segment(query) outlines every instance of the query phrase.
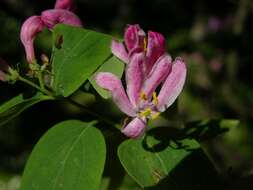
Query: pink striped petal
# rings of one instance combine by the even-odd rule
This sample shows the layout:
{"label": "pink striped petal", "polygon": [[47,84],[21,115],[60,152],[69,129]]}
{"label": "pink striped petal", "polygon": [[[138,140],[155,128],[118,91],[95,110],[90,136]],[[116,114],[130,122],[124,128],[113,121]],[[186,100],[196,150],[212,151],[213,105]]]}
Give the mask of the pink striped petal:
{"label": "pink striped petal", "polygon": [[42,12],[41,17],[42,20],[48,28],[52,29],[56,24],[62,23],[68,25],[79,27],[82,27],[82,24],[80,20],[74,13],[67,10],[59,9],[50,9],[52,10],[47,10]]}
{"label": "pink striped petal", "polygon": [[145,32],[140,28],[138,24],[134,25],[130,25],[126,28],[124,36],[124,40],[128,51],[130,51],[136,48],[144,48],[144,44]]}
{"label": "pink striped petal", "polygon": [[152,95],[152,94],[161,83],[161,82],[165,80],[171,70],[172,64],[172,59],[170,55],[166,54],[165,54],[159,58],[153,67],[152,71],[150,72],[149,76],[145,81],[144,86],[142,91],[150,98]]}
{"label": "pink striped petal", "polygon": [[142,120],[141,119],[136,117],[137,118],[135,118],[122,129],[121,132],[127,136],[128,137],[133,138],[137,138],[143,135],[145,131],[146,126],[146,122]]}
{"label": "pink striped petal", "polygon": [[181,58],[176,58],[175,62],[172,67],[172,69],[170,73],[162,87],[158,96],[158,104],[157,106],[158,110],[162,112],[166,110],[169,106],[173,104],[173,103],[179,95],[183,88],[185,82],[186,76],[186,70],[187,72],[186,66],[184,62]]}
{"label": "pink striped petal", "polygon": [[123,61],[123,62],[128,63],[129,59],[128,61],[128,54],[124,45],[124,44],[113,39],[111,45],[111,50],[114,55]]}
{"label": "pink striped petal", "polygon": [[138,103],[140,95],[140,91],[142,87],[144,76],[143,70],[144,60],[144,54],[142,53],[138,53],[134,54],[130,61],[130,62],[126,67],[125,75],[126,77],[127,93],[130,101],[134,107],[136,107]]}
{"label": "pink striped petal", "polygon": [[149,30],[148,35],[147,54],[146,52],[147,60],[147,72],[149,73],[151,71],[154,64],[160,56],[164,54],[165,52],[165,39],[162,34],[155,32],[150,31]]}
{"label": "pink striped petal", "polygon": [[55,9],[63,9],[73,11],[74,6],[72,5],[74,4],[73,1],[74,0],[57,0],[55,4]]}
{"label": "pink striped petal", "polygon": [[43,30],[44,26],[40,16],[31,16],[24,22],[21,28],[20,37],[21,41],[24,46],[26,52],[26,56],[28,63],[33,63],[35,60],[34,45],[33,45],[36,35]]}
{"label": "pink striped petal", "polygon": [[98,85],[103,88],[110,91],[112,95],[112,97],[115,103],[119,108],[121,111],[130,116],[133,117],[137,114],[136,113],[133,108],[126,94],[121,82],[116,76],[111,73],[107,72],[101,72],[97,74],[95,79]]}

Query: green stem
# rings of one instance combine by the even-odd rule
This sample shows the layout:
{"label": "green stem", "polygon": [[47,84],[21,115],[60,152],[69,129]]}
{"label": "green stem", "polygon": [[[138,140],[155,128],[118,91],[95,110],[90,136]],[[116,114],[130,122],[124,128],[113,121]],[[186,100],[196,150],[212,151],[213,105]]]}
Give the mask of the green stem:
{"label": "green stem", "polygon": [[40,70],[38,73],[38,78],[40,86],[40,87],[42,90],[46,90],[44,84],[43,80],[42,73]]}
{"label": "green stem", "polygon": [[44,88],[44,89],[39,86],[36,84],[32,82],[31,81],[24,78],[20,76],[19,75],[18,80],[19,80],[31,86],[45,94],[49,95],[47,96],[52,96],[52,93]]}
{"label": "green stem", "polygon": [[67,98],[68,101],[72,104],[80,108],[87,113],[95,117],[100,118],[98,119],[110,125],[111,126],[116,127],[114,128],[120,129],[120,125],[114,122],[113,122],[107,118],[96,113],[88,109],[89,108],[75,101],[70,98]]}

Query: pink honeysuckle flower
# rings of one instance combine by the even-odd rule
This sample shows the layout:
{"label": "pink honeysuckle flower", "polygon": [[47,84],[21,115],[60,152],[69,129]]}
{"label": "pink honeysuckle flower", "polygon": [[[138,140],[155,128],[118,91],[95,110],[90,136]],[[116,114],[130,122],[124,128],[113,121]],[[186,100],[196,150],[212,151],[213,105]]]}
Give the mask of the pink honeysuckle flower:
{"label": "pink honeysuckle flower", "polygon": [[145,33],[137,24],[135,25],[130,25],[126,28],[124,36],[124,43],[113,40],[111,46],[112,53],[117,57],[126,63],[128,63],[134,53],[143,52],[144,52],[146,72],[148,74],[151,70],[156,61],[159,57],[165,53],[165,38],[160,33],[149,31],[147,37]]}
{"label": "pink honeysuckle flower", "polygon": [[55,4],[55,7],[53,8],[58,9],[63,9],[73,11],[74,5],[73,0],[57,0]]}
{"label": "pink honeysuckle flower", "polygon": [[52,10],[47,10],[42,12],[41,17],[42,20],[45,25],[50,29],[51,29],[57,24],[61,23],[72,26],[82,27],[82,23],[80,19],[72,12],[67,10],[59,9],[50,9]]}
{"label": "pink honeysuckle flower", "polygon": [[22,44],[23,44],[26,52],[26,56],[28,63],[32,63],[35,61],[34,44],[33,46],[34,40],[35,38],[38,33],[42,31],[44,27],[44,23],[42,21],[40,16],[31,16],[24,22],[21,28],[20,36]]}
{"label": "pink honeysuckle flower", "polygon": [[37,60],[35,58],[34,47],[34,40],[37,34],[42,31],[44,27],[51,29],[57,24],[61,24],[60,23],[73,26],[82,27],[82,24],[79,18],[74,13],[70,11],[73,7],[73,0],[57,0],[55,5],[55,9],[53,9],[47,10],[42,12],[41,16],[32,16],[27,19],[23,24],[22,26],[20,35],[21,41],[25,48],[26,54],[26,56],[28,63],[33,63]]}
{"label": "pink honeysuckle flower", "polygon": [[[111,73],[105,72],[101,72],[96,75],[96,81],[99,86],[111,92],[113,100],[122,112],[123,112],[132,118],[132,120],[122,128],[122,133],[131,138],[136,138],[141,136],[145,131],[146,125],[148,120],[156,118],[160,113],[165,111],[176,99],[182,90],[186,76],[186,67],[184,61],[180,58],[176,58],[173,64],[170,56],[165,53],[157,59],[148,76],[143,69],[143,65],[146,64],[144,52],[140,52],[132,55],[129,62],[126,66],[126,91],[125,91],[121,81],[116,76]],[[155,89],[161,85],[161,89],[157,97]]]}

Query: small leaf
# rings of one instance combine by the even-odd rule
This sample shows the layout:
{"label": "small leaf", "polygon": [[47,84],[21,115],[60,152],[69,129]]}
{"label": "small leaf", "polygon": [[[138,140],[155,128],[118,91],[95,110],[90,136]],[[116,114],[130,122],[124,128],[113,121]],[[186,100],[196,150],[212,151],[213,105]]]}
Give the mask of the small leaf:
{"label": "small leaf", "polygon": [[[154,150],[156,149],[146,147],[145,141],[141,139],[133,140],[131,139],[124,142],[119,146],[118,151],[118,155],[121,162],[123,166],[128,173],[140,186],[145,187],[152,186],[158,184],[162,179],[166,178],[173,169],[184,159],[191,154],[192,150],[190,149],[195,148],[193,149],[200,147],[196,141],[187,139],[180,142],[180,147],[175,143],[171,142],[167,147],[162,150]],[[160,143],[154,138],[150,138],[146,143],[148,143],[148,146],[152,147]]]}
{"label": "small leaf", "polygon": [[4,125],[5,124],[11,120],[16,117],[25,110],[33,105],[42,101],[49,100],[53,100],[53,98],[42,94],[41,93],[37,93],[36,95],[30,98],[23,98],[25,97],[21,94],[13,98],[7,102],[6,102],[0,106],[0,126]]}
{"label": "small leaf", "polygon": [[43,136],[35,147],[28,161],[22,179],[21,190],[78,190],[84,189],[91,190],[97,190],[99,187],[105,162],[106,150],[104,138],[100,131],[93,126],[94,122],[90,123],[87,123],[75,120],[70,120],[68,121],[62,122],[56,125],[52,128]]}
{"label": "small leaf", "polygon": [[[53,87],[57,95],[62,95],[66,97],[70,95],[75,91],[96,71],[99,66],[103,64],[106,59],[111,55],[110,45],[111,41],[111,36],[96,32],[84,29],[63,25],[58,25],[53,29],[54,35],[54,41],[57,41],[57,47],[54,47],[52,61],[53,59]],[[59,45],[59,39],[61,40]]]}
{"label": "small leaf", "polygon": [[93,76],[89,78],[89,80],[92,85],[96,90],[103,98],[108,99],[110,97],[110,93],[107,91],[103,89],[97,85],[95,80],[94,79],[95,75],[100,72],[109,72],[114,74],[119,77],[120,79],[124,71],[124,63],[117,58],[113,56],[101,66]]}

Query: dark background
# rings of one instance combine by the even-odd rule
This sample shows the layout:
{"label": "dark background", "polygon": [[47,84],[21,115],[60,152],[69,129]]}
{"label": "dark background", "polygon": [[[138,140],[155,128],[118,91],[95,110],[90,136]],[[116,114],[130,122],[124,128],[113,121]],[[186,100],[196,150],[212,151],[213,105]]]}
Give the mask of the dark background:
{"label": "dark background", "polygon": [[[85,28],[107,33],[119,37],[123,35],[126,24],[139,24],[146,31],[151,30],[160,32],[166,36],[168,52],[174,57],[181,56],[186,60],[188,68],[188,77],[186,86],[178,102],[178,108],[181,120],[188,121],[210,118],[233,118],[241,120],[239,126],[228,134],[226,138],[212,144],[212,152],[216,155],[215,160],[221,177],[225,182],[228,189],[240,187],[244,189],[253,187],[253,126],[252,122],[253,114],[252,66],[253,62],[252,46],[253,42],[253,2],[249,0],[219,0],[207,1],[195,0],[191,1],[183,0],[148,0],[144,1],[124,0],[76,0],[76,12],[83,22]],[[52,102],[44,102],[28,109],[17,118],[0,128],[0,185],[5,184],[18,183],[21,174],[28,156],[33,146],[45,131],[57,122],[71,118],[79,118],[90,121],[92,117],[84,114],[79,110],[62,101]],[[12,66],[25,64],[24,51],[19,38],[20,27],[26,18],[35,14],[39,15],[41,11],[54,7],[54,0],[0,0],[0,57],[4,59]],[[8,84],[0,83],[0,103],[26,90],[31,91],[28,87],[19,83],[12,86]],[[36,52],[50,54],[51,36],[49,31],[44,31],[36,41]],[[14,184],[10,189],[16,189]]]}

